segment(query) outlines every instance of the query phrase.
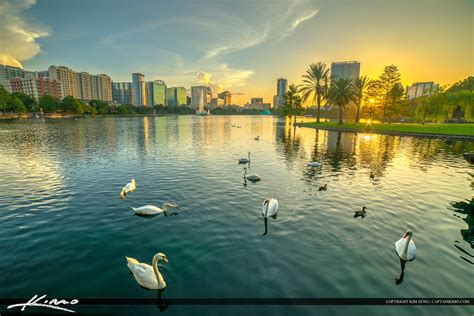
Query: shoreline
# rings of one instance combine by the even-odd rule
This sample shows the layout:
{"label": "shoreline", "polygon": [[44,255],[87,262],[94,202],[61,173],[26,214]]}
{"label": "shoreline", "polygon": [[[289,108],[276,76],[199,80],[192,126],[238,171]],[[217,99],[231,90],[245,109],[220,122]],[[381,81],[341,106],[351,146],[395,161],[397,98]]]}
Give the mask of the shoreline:
{"label": "shoreline", "polygon": [[309,125],[312,123],[295,123],[294,125],[298,127],[318,129],[326,130],[331,131],[335,131],[355,133],[372,133],[389,135],[396,136],[405,136],[425,138],[432,138],[448,140],[459,140],[471,142],[474,142],[474,136],[458,134],[429,133],[417,132],[391,131],[387,131],[372,129],[363,129],[342,127],[326,126],[320,126],[322,125],[315,126]]}

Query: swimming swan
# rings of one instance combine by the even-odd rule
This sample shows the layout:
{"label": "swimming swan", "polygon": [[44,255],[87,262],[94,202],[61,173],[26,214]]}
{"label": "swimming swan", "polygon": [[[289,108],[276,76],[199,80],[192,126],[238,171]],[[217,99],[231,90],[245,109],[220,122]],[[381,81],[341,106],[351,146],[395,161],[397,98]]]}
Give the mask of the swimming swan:
{"label": "swimming swan", "polygon": [[147,264],[138,262],[136,259],[132,258],[126,257],[127,262],[127,266],[133,274],[137,283],[143,287],[150,289],[163,289],[166,287],[166,283],[164,279],[158,269],[158,261],[162,260],[168,263],[168,260],[165,254],[161,253],[158,253],[153,257],[152,266]]}
{"label": "swimming swan", "polygon": [[255,174],[246,175],[248,170],[246,166],[244,169],[244,179],[250,180],[251,181],[256,182],[261,180],[261,177],[259,175]]}
{"label": "swimming swan", "polygon": [[171,208],[175,208],[180,209],[179,205],[175,205],[170,203],[164,203],[162,207],[162,208],[157,207],[153,205],[148,205],[142,206],[137,208],[131,207],[134,212],[139,215],[154,215],[162,213],[166,216],[168,216],[167,211]]}
{"label": "swimming swan", "polygon": [[401,260],[406,261],[411,261],[415,259],[415,257],[416,247],[414,242],[412,239],[413,234],[412,232],[408,230],[401,239],[398,240],[395,244],[396,251]]}
{"label": "swimming swan", "polygon": [[248,158],[240,158],[239,160],[239,164],[245,164],[250,162],[250,152],[248,152]]}
{"label": "swimming swan", "polygon": [[125,187],[123,187],[121,192],[120,193],[120,197],[121,199],[125,199],[127,197],[127,193],[130,192],[134,192],[136,189],[136,184],[134,179],[132,177],[132,180],[128,183],[127,183]]}
{"label": "swimming swan", "polygon": [[354,218],[360,217],[364,218],[366,215],[366,208],[364,205],[361,211],[355,211]]}
{"label": "swimming swan", "polygon": [[277,199],[271,198],[267,198],[263,201],[262,208],[262,216],[265,218],[267,218],[275,215],[277,212],[279,205]]}

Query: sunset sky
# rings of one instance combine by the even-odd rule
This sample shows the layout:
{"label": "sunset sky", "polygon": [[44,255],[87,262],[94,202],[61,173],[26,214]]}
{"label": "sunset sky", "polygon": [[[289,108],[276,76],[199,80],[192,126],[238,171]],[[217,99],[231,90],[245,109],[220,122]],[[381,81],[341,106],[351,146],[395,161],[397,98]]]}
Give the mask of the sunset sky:
{"label": "sunset sky", "polygon": [[474,36],[474,0],[341,0],[312,1],[308,0],[194,1],[58,0],[0,0],[0,63],[20,65],[29,70],[45,70],[51,65],[65,65],[77,71],[109,74],[113,81],[131,81],[131,72],[143,72],[146,80],[162,79],[170,86],[192,86],[207,81],[216,89],[226,89],[238,94],[234,96],[234,101],[242,105],[253,97],[263,97],[265,102],[272,102],[272,97],[276,92],[276,78],[285,77],[292,83],[300,83],[301,76],[311,62],[324,61],[329,64],[333,61],[360,60],[361,74],[376,78],[387,64],[399,65],[404,85],[419,81],[433,81],[443,84],[451,83],[474,74],[473,48]]}

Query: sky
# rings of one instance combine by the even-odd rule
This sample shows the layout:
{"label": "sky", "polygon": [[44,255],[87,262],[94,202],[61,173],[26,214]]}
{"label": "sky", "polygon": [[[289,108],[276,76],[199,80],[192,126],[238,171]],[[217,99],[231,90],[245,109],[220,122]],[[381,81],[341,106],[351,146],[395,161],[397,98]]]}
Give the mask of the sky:
{"label": "sky", "polygon": [[301,84],[301,77],[312,62],[361,61],[361,75],[377,78],[386,65],[394,64],[399,67],[404,85],[420,81],[433,81],[443,84],[449,84],[474,74],[473,48],[474,38],[474,0],[202,0],[186,1],[152,0],[0,0],[0,64],[21,66],[28,70],[45,70],[51,65],[63,65],[78,71],[109,74],[113,81],[131,81],[132,72],[143,72],[146,81],[161,79],[169,86],[190,86],[204,83],[212,86],[215,91],[229,90],[234,93],[233,101],[240,104],[248,103],[252,97],[263,97],[265,102],[271,102],[276,92],[276,78],[283,77],[293,84]]}

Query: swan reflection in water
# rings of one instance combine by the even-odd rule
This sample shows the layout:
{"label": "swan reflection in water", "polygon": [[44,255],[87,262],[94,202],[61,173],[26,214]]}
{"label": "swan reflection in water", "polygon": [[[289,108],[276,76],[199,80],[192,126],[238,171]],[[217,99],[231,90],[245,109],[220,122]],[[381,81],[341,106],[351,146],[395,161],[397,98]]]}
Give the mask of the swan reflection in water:
{"label": "swan reflection in water", "polygon": [[159,312],[164,312],[171,304],[172,303],[172,299],[163,300],[162,295],[162,294],[166,289],[167,288],[159,290],[158,289],[157,298],[157,308],[161,311]]}
{"label": "swan reflection in water", "polygon": [[395,243],[395,249],[400,261],[400,265],[401,271],[399,277],[394,280],[397,285],[402,284],[404,277],[405,266],[407,261],[413,261],[415,258],[416,247],[414,242],[412,239],[413,233],[409,230],[407,230],[403,237],[396,242]]}
{"label": "swan reflection in water", "polygon": [[277,211],[279,206],[277,200],[273,198],[266,198],[263,203],[262,206],[262,215],[264,219],[264,224],[265,230],[263,234],[261,235],[266,235],[268,232],[267,225],[268,217],[272,217],[274,219],[278,218],[277,217]]}

